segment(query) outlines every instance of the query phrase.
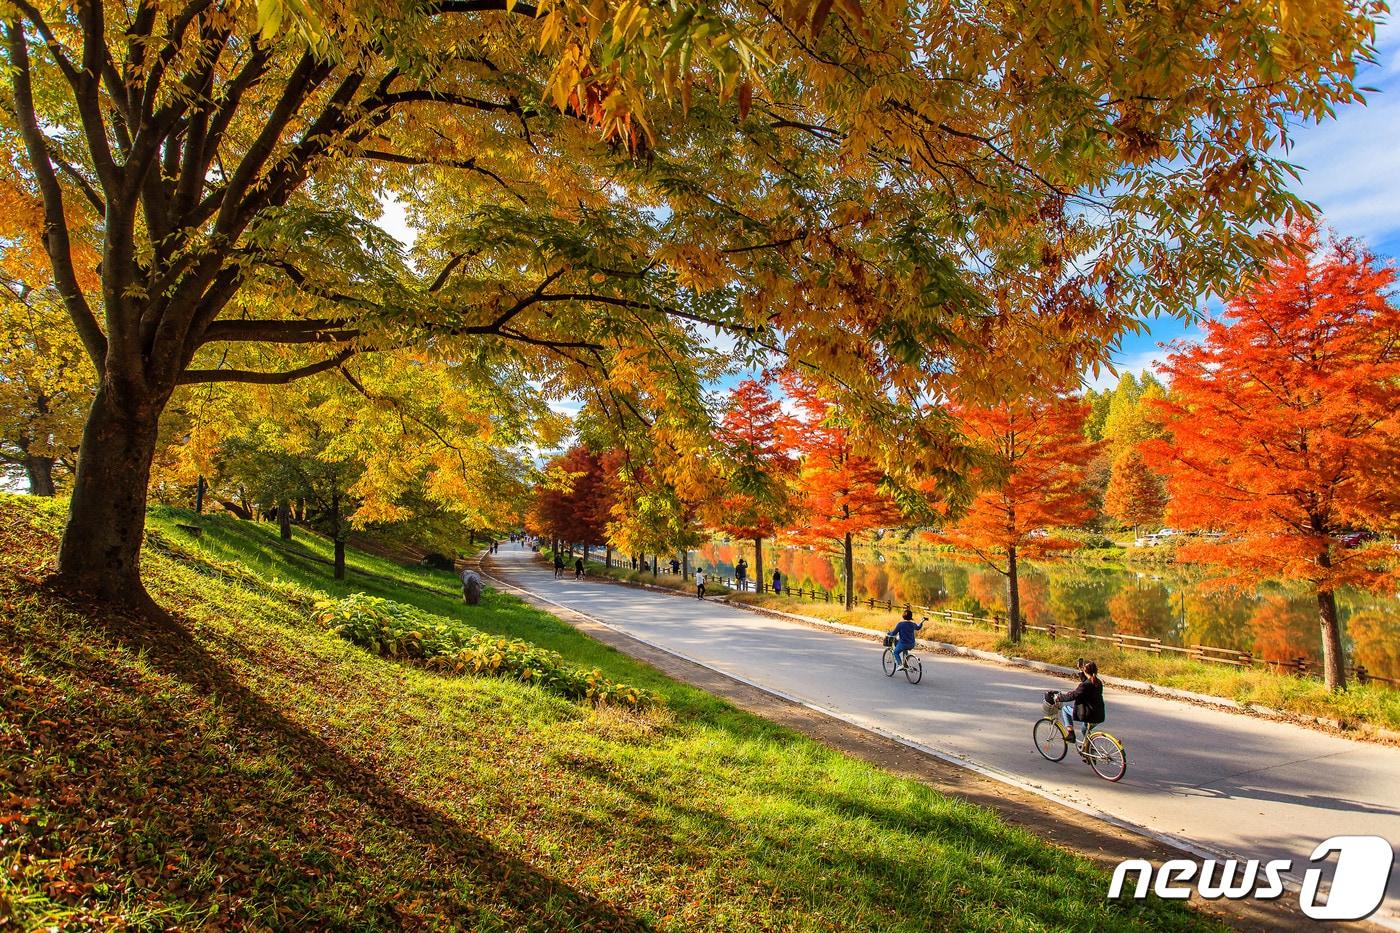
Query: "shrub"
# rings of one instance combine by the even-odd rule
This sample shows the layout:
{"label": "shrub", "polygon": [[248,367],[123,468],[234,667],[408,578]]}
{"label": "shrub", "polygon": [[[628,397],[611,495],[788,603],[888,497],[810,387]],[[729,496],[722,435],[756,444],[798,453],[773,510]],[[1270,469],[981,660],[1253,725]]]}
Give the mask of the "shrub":
{"label": "shrub", "polygon": [[420,659],[433,669],[449,673],[502,676],[537,685],[573,700],[638,707],[651,706],[657,699],[645,690],[609,680],[598,669],[583,671],[565,665],[560,655],[519,640],[492,636],[462,623],[432,616],[404,604],[364,594],[353,594],[343,597],[318,600],[313,618],[342,638],[385,657]]}
{"label": "shrub", "polygon": [[455,564],[451,558],[439,552],[430,552],[423,557],[420,563],[424,567],[428,569],[449,571],[455,569]]}

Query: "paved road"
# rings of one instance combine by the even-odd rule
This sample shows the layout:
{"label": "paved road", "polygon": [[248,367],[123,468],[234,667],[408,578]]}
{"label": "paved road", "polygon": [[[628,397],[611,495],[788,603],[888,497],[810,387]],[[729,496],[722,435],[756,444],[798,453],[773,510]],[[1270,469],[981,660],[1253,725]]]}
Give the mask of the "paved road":
{"label": "paved road", "polygon": [[[1108,692],[1108,726],[1129,750],[1129,774],[1118,784],[1103,782],[1072,754],[1058,764],[1042,760],[1029,737],[1043,691],[1068,684],[1050,675],[924,652],[921,684],[882,675],[879,643],[821,630],[720,604],[599,582],[558,580],[528,552],[511,543],[491,558],[518,584],[647,642],[751,682],[836,713],[860,725],[874,727],[1124,821],[1219,852],[1260,859],[1288,858],[1300,871],[1317,842],[1338,834],[1381,835],[1400,851],[1400,749],[1353,741],[1303,728],[1139,694]],[[1393,871],[1383,914],[1390,923],[1400,917],[1400,871]]]}

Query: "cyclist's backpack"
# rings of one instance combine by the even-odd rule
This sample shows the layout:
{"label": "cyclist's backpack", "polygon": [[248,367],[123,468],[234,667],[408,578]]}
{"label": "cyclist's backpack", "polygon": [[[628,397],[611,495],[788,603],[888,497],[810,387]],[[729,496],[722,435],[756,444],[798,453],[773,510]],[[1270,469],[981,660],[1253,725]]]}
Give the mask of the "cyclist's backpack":
{"label": "cyclist's backpack", "polygon": [[887,648],[893,647],[895,643],[895,637],[887,634],[883,639],[883,646]]}

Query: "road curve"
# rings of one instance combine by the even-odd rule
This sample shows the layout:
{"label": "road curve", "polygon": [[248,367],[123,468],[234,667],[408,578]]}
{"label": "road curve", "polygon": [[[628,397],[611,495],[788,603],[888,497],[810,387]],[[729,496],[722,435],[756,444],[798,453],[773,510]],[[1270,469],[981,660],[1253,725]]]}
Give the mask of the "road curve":
{"label": "road curve", "polygon": [[[1072,754],[1057,764],[1043,760],[1029,737],[1043,691],[1068,684],[1050,675],[957,657],[923,652],[924,679],[917,686],[882,674],[879,643],[806,626],[713,602],[590,580],[558,579],[530,551],[510,543],[491,558],[518,585],[648,643],[760,686],[1111,818],[1218,853],[1244,858],[1292,860],[1298,877],[1318,842],[1335,835],[1381,835],[1400,851],[1400,749],[1343,738],[1288,724],[1141,694],[1107,691],[1108,728],[1124,742],[1129,754],[1129,774],[1117,785],[1100,780]],[[1390,926],[1400,924],[1400,872],[1393,871],[1379,920]]]}

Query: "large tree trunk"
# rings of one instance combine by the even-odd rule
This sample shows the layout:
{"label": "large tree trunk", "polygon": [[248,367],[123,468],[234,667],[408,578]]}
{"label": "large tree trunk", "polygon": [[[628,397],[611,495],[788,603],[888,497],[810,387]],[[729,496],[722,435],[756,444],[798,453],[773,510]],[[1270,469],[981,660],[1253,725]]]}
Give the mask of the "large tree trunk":
{"label": "large tree trunk", "polygon": [[765,584],[765,580],[763,564],[762,537],[761,536],[754,538],[755,550],[755,591],[762,594]]}
{"label": "large tree trunk", "polygon": [[1323,670],[1326,686],[1333,691],[1340,691],[1346,688],[1346,677],[1343,652],[1339,629],[1335,592],[1318,590],[1317,601],[1323,651]]}
{"label": "large tree trunk", "polygon": [[611,545],[607,545],[605,553],[605,564],[606,568],[611,569],[613,565],[613,549]]}
{"label": "large tree trunk", "polygon": [[292,539],[292,519],[290,502],[284,498],[279,501],[277,508],[278,512],[279,530],[281,539],[288,541]]}
{"label": "large tree trunk", "polygon": [[24,466],[27,476],[30,494],[36,496],[51,497],[55,495],[55,486],[53,478],[54,458],[30,455],[25,455],[24,460]]}
{"label": "large tree trunk", "polygon": [[852,610],[854,605],[853,584],[853,535],[849,532],[844,535],[843,557],[844,561],[844,606],[847,611]]}
{"label": "large tree trunk", "polygon": [[1007,576],[1008,596],[1008,637],[1014,643],[1020,642],[1022,635],[1022,622],[1020,608],[1018,570],[1016,549],[1014,545],[1008,547],[1008,572]]}
{"label": "large tree trunk", "polygon": [[689,581],[691,576],[688,549],[682,551],[682,558],[681,562],[683,581]]}
{"label": "large tree trunk", "polygon": [[157,437],[158,420],[163,401],[151,398],[122,403],[106,383],[97,392],[84,429],[66,529],[62,539],[55,582],[62,587],[118,605],[149,610],[156,609],[140,580],[140,551],[143,540],[149,478]]}
{"label": "large tree trunk", "polygon": [[331,501],[332,517],[334,533],[334,580],[344,580],[346,575],[345,556],[345,531],[341,517],[340,496],[338,492],[332,494]]}

